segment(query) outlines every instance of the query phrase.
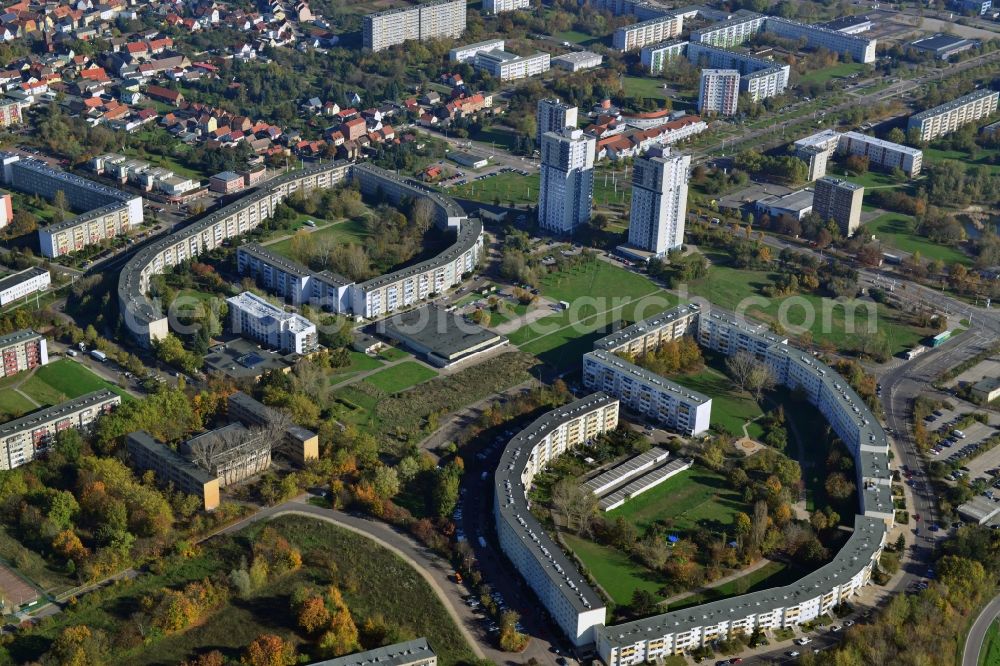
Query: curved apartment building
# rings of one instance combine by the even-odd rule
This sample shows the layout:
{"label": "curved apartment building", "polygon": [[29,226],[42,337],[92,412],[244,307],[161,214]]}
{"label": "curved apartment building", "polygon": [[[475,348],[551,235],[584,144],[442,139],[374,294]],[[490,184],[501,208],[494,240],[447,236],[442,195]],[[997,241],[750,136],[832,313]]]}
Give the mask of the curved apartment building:
{"label": "curved apartment building", "polygon": [[[407,306],[461,282],[464,275],[474,269],[483,247],[482,222],[467,219],[459,206],[449,198],[377,167],[339,161],[311,166],[275,178],[260,188],[179,231],[158,240],[143,248],[125,266],[119,275],[118,297],[121,314],[129,331],[145,346],[169,334],[168,318],[156,302],[147,295],[151,276],[162,273],[174,265],[222,245],[226,240],[249,232],[272,215],[275,207],[294,192],[335,186],[354,176],[363,191],[369,195],[377,193],[398,204],[410,199],[425,198],[433,204],[435,222],[440,228],[456,231],[456,241],[434,258],[358,284],[352,283],[327,272],[317,273],[310,290],[319,304],[335,312],[368,317],[376,317]],[[246,266],[269,276],[265,286],[287,297],[286,284],[294,277],[301,281],[309,269],[281,257],[263,251],[253,258],[253,263],[240,262],[241,271]]]}
{"label": "curved apartment building", "polygon": [[[801,392],[823,415],[854,457],[860,505],[852,536],[831,562],[792,584],[613,626],[604,626],[605,619],[592,601],[589,608],[574,603],[560,578],[549,571],[556,562],[569,579],[581,579],[579,573],[566,571],[566,557],[552,550],[551,541],[531,518],[523,499],[535,472],[567,447],[552,449],[547,436],[569,417],[554,411],[512,439],[502,457],[495,478],[495,515],[501,546],[566,634],[578,647],[592,638],[600,658],[610,666],[626,666],[692,650],[736,630],[749,634],[755,629],[790,628],[820,616],[851,597],[869,581],[895,516],[891,494],[888,439],[875,416],[841,376],[809,354],[790,347],[786,340],[733,315],[689,303],[616,332],[595,342],[595,350],[584,359],[621,352],[642,353],[662,342],[686,335],[694,336],[701,346],[725,355],[748,351],[771,368],[778,383]],[[612,387],[612,391],[596,394],[561,409],[585,413],[599,413],[602,401],[633,398],[631,394],[616,395],[613,391],[625,384],[608,381],[588,383],[591,388]],[[615,372],[616,366],[605,362],[605,372]],[[562,605],[549,600],[566,597]],[[520,529],[511,525],[512,515]],[[585,596],[593,591],[582,587]]]}

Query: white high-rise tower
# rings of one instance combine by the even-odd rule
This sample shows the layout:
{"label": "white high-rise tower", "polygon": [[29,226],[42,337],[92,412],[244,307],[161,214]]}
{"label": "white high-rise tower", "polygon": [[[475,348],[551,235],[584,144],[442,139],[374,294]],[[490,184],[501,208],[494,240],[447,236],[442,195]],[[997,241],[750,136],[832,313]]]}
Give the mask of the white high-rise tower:
{"label": "white high-rise tower", "polygon": [[660,256],[682,245],[684,236],[690,163],[690,155],[671,155],[669,148],[659,149],[654,148],[635,160],[633,168],[631,208],[629,227],[629,244],[635,247]]}
{"label": "white high-rise tower", "polygon": [[540,149],[543,135],[548,132],[561,130],[566,127],[577,128],[578,116],[578,109],[557,99],[549,98],[539,100],[537,107],[536,122],[536,146]]}
{"label": "white high-rise tower", "polygon": [[541,228],[559,234],[570,234],[579,226],[590,221],[593,196],[593,174],[596,140],[578,129],[564,128],[558,131],[548,132],[542,136],[541,149],[541,177],[539,195],[538,220]]}

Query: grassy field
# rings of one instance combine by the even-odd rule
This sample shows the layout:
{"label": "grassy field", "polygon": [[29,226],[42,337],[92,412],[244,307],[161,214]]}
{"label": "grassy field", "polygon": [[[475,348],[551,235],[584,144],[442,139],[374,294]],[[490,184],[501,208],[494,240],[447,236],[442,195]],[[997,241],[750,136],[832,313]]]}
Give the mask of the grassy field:
{"label": "grassy field", "polygon": [[984,638],[979,657],[978,666],[996,666],[1000,665],[1000,620],[994,620],[987,632]]}
{"label": "grassy field", "polygon": [[[762,416],[763,411],[750,393],[740,391],[728,377],[717,369],[707,366],[697,373],[673,375],[670,379],[684,386],[704,394],[712,398],[712,407],[711,426],[738,436],[742,436],[742,427],[744,423]],[[753,423],[748,429],[750,436],[759,437],[763,434],[759,425]]]}
{"label": "grassy field", "polygon": [[592,349],[593,341],[605,335],[614,323],[620,321],[633,321],[651,316],[676,304],[677,298],[663,291],[644,277],[630,272],[603,261],[597,260],[578,267],[544,276],[539,287],[542,294],[553,301],[565,301],[570,303],[570,309],[547,315],[531,325],[520,328],[509,336],[512,343],[559,369],[579,364],[581,354]]}
{"label": "grassy field", "polygon": [[981,148],[973,154],[963,150],[944,150],[933,148],[927,148],[922,151],[925,164],[947,160],[952,160],[961,162],[968,166],[984,166],[994,175],[1000,174],[1000,165],[991,163],[991,159],[1000,153],[1000,150],[989,150]]}
{"label": "grassy field", "polygon": [[866,65],[862,63],[841,63],[833,66],[813,71],[801,76],[799,80],[803,83],[815,83],[824,84],[828,81],[834,78],[845,78],[855,73],[862,72],[866,69]]}
{"label": "grassy field", "polygon": [[644,590],[658,597],[663,597],[659,592],[666,581],[662,579],[654,572],[633,561],[621,551],[569,534],[563,534],[566,543],[581,561],[593,577],[617,605],[628,605],[635,590]]}
{"label": "grassy field", "polygon": [[366,378],[365,381],[389,394],[396,393],[438,376],[436,372],[426,366],[415,361],[405,361],[380,371]]}
{"label": "grassy field", "polygon": [[36,409],[35,405],[26,398],[13,390],[0,390],[0,421],[7,421],[25,414]]}
{"label": "grassy field", "polygon": [[760,568],[745,575],[705,591],[693,594],[670,604],[668,610],[673,611],[730,597],[770,588],[789,584],[801,578],[805,572],[797,567],[781,562],[772,562],[766,564]]}
{"label": "grassy field", "polygon": [[850,174],[843,168],[831,165],[828,171],[831,175],[835,175],[843,178],[849,181],[864,186],[866,190],[879,189],[893,189],[897,188],[910,187],[910,181],[906,181],[900,182],[895,180],[890,173],[879,171],[868,171],[859,175],[854,175]]}
{"label": "grassy field", "polygon": [[40,368],[21,385],[21,390],[37,402],[47,405],[56,404],[106,387],[124,396],[124,392],[116,386],[104,380],[80,363],[67,359],[59,359]]}
{"label": "grassy field", "polygon": [[667,83],[665,79],[630,76],[623,76],[622,83],[626,96],[631,97],[636,96],[649,99],[666,100],[667,96],[662,86]]}
{"label": "grassy field", "polygon": [[[868,330],[869,318],[867,304],[860,304],[856,307],[812,294],[797,294],[785,297],[763,297],[763,289],[773,283],[773,274],[766,271],[740,269],[725,265],[729,258],[719,253],[708,253],[713,264],[708,275],[687,285],[691,294],[705,298],[720,308],[731,310],[743,309],[746,316],[768,322],[778,322],[782,303],[794,298],[786,308],[783,324],[787,327],[806,328],[817,342],[828,341],[840,349],[850,349],[856,333]],[[882,304],[875,307],[875,328],[886,335],[891,353],[896,354],[917,344],[928,335],[928,331],[915,328],[902,321],[896,313]]]}
{"label": "grassy field", "polygon": [[[511,172],[497,174],[484,179],[449,188],[445,191],[451,196],[489,203],[496,201],[506,204],[537,204],[540,176],[536,174],[523,175]],[[611,203],[628,203],[630,184],[623,168],[615,169],[613,165],[601,165],[595,170],[594,181],[594,205],[607,205]]]}
{"label": "grassy field", "polygon": [[611,521],[621,516],[634,525],[641,534],[654,523],[662,522],[670,528],[683,532],[699,527],[717,531],[730,529],[736,513],[749,510],[738,493],[730,488],[723,476],[702,468],[695,467],[680,473],[607,514]]}
{"label": "grassy field", "polygon": [[971,259],[959,250],[955,248],[935,243],[929,239],[918,235],[909,231],[909,225],[912,221],[911,217],[898,213],[886,213],[865,224],[866,228],[877,236],[882,242],[890,245],[895,248],[909,253],[920,252],[925,259],[932,260],[938,259],[948,264],[958,262],[970,265]]}
{"label": "grassy field", "polygon": [[373,370],[380,368],[384,364],[381,360],[356,351],[349,351],[350,363],[346,366],[333,369],[330,374],[330,380],[331,384],[338,384],[361,372]]}
{"label": "grassy field", "polygon": [[9,647],[15,663],[35,660],[65,626],[85,624],[92,629],[103,629],[109,636],[108,664],[138,666],[178,663],[198,652],[216,648],[235,664],[245,646],[263,632],[279,634],[299,647],[305,662],[312,662],[309,644],[296,628],[294,616],[289,610],[291,592],[301,583],[310,582],[320,586],[338,584],[359,628],[366,619],[381,615],[389,626],[414,636],[426,636],[444,664],[456,664],[474,657],[440,601],[420,575],[403,560],[361,536],[315,519],[288,515],[269,523],[302,552],[304,564],[300,570],[270,582],[244,599],[234,597],[203,623],[170,636],[123,644],[132,634],[130,619],[144,595],[156,593],[163,586],[175,588],[206,577],[225,576],[238,564],[263,526],[253,525],[234,535],[217,538],[204,545],[198,555],[189,559],[173,558],[163,562],[163,574],[144,573],[131,583],[112,587],[100,595],[85,596],[75,608],[55,616],[40,629],[30,634],[19,634]]}
{"label": "grassy field", "polygon": [[[364,245],[368,237],[364,223],[357,220],[347,220],[339,222],[332,223],[308,233],[311,241],[318,242],[329,239],[346,244]],[[267,245],[267,249],[287,257],[291,257],[292,237]],[[309,219],[317,219],[314,215]]]}

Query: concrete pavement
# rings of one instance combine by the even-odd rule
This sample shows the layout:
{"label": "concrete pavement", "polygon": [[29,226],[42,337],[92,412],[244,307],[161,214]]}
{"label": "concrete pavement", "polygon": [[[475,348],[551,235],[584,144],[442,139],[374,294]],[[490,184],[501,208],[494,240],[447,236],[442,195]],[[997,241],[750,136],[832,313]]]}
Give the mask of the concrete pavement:
{"label": "concrete pavement", "polygon": [[980,654],[987,631],[993,622],[1000,614],[1000,596],[997,596],[985,607],[975,621],[966,639],[963,655],[962,666],[979,666]]}

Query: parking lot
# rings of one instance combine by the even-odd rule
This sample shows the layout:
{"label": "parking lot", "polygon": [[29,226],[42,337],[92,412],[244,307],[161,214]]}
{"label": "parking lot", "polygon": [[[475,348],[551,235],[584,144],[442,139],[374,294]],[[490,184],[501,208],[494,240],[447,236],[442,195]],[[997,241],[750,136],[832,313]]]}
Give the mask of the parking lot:
{"label": "parking lot", "polygon": [[986,472],[1000,466],[1000,446],[977,455],[985,443],[999,433],[996,427],[976,421],[970,424],[961,425],[973,410],[972,406],[960,403],[955,409],[940,409],[924,419],[928,430],[942,436],[938,444],[929,451],[931,459],[952,463],[964,458],[970,458],[960,470],[953,472],[949,478],[954,481],[967,476],[972,481],[979,477],[989,477]]}

